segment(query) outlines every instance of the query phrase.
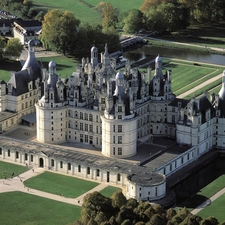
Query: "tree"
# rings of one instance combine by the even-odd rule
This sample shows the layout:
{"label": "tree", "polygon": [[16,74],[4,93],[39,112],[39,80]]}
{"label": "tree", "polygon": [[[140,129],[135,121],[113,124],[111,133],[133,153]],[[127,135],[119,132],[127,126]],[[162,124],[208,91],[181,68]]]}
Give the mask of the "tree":
{"label": "tree", "polygon": [[[88,194],[84,197],[81,213],[81,222],[86,225],[91,218],[96,220],[97,215],[101,213],[101,215],[105,215],[104,216],[104,219],[106,216],[107,222],[114,213],[114,208],[113,210],[111,199],[106,197],[102,195],[98,192],[95,192]],[[99,219],[103,218],[103,217],[102,216],[97,219]]]}
{"label": "tree", "polygon": [[214,217],[211,216],[211,217],[204,219],[200,222],[200,225],[218,225],[219,224],[218,220]]}
{"label": "tree", "polygon": [[132,9],[128,11],[128,13],[127,17],[124,18],[124,26],[123,28],[125,32],[130,33],[134,33],[140,30],[143,26],[143,16],[144,16],[141,11],[140,11],[136,9]]}
{"label": "tree", "polygon": [[188,216],[187,216],[183,222],[182,221],[181,225],[199,225],[201,220],[203,219],[199,216],[197,215],[190,215]]}
{"label": "tree", "polygon": [[115,9],[111,3],[108,3],[100,2],[96,7],[98,11],[100,11],[102,14],[102,26],[105,27],[111,27],[111,26],[115,27],[118,20],[118,10],[116,8]]}
{"label": "tree", "polygon": [[118,192],[114,192],[111,198],[112,200],[112,204],[114,208],[120,208],[124,205],[125,205],[127,201],[125,197],[121,191],[116,191]]}
{"label": "tree", "polygon": [[6,44],[4,37],[0,36],[0,60],[4,59],[3,58],[3,52],[5,48]]}
{"label": "tree", "polygon": [[146,0],[142,3],[142,7],[141,5],[140,9],[143,13],[147,13],[150,9],[151,8],[157,8],[157,6],[161,4],[163,1],[164,0]]}
{"label": "tree", "polygon": [[62,52],[65,56],[66,52],[71,53],[73,51],[74,45],[74,39],[76,39],[77,34],[80,21],[73,16],[75,15],[71,12],[67,11],[62,12],[56,9],[54,10],[50,10],[44,17],[44,19],[42,23],[42,32],[40,36],[40,38],[44,46],[44,47],[61,52]]}
{"label": "tree", "polygon": [[4,55],[6,57],[17,58],[21,55],[23,48],[23,47],[19,39],[17,38],[13,38],[9,39],[7,43],[5,48]]}
{"label": "tree", "polygon": [[40,10],[36,16],[35,15],[35,20],[37,20],[41,22],[42,22],[46,13],[46,12],[41,10],[41,12]]}
{"label": "tree", "polygon": [[166,217],[168,220],[172,219],[172,216],[173,218],[176,214],[176,210],[172,209],[174,208],[169,208],[166,213]]}
{"label": "tree", "polygon": [[107,216],[102,212],[100,212],[96,215],[95,220],[97,223],[98,224],[100,224],[106,221],[107,221]]}

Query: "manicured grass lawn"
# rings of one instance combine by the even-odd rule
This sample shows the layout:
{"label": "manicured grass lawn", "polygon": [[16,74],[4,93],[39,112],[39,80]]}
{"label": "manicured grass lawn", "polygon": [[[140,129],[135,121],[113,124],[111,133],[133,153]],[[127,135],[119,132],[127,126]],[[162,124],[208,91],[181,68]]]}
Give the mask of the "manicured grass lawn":
{"label": "manicured grass lawn", "polygon": [[77,62],[74,58],[70,57],[62,56],[57,56],[55,57],[47,57],[37,58],[38,61],[41,62],[41,60],[44,67],[44,68],[48,69],[48,65],[50,61],[54,61],[56,64],[56,73],[60,75],[61,75],[62,78],[70,77],[72,74],[72,73],[76,71],[76,65],[81,62]]}
{"label": "manicured grass lawn", "polygon": [[3,81],[8,82],[10,79],[11,75],[11,71],[18,71],[22,69],[22,66],[19,61],[7,60],[4,60],[0,61],[0,80],[5,80]]}
{"label": "manicured grass lawn", "polygon": [[36,196],[20,192],[11,192],[7,193],[0,193],[0,200],[1,224],[8,225],[61,225],[72,224],[76,220],[80,218],[80,213],[81,207],[68,204]]}
{"label": "manicured grass lawn", "polygon": [[[186,200],[186,201],[179,205],[180,206],[182,207],[185,206],[191,211],[206,200],[211,197],[223,188],[225,187],[225,174],[223,174],[212,182],[200,190],[200,191],[190,198]],[[214,215],[214,211],[218,210],[215,207],[215,210],[211,212],[212,213],[208,215]]]}
{"label": "manicured grass lawn", "polygon": [[11,178],[12,174],[13,172],[15,177],[16,176],[27,171],[28,169],[27,167],[14,164],[1,161],[0,162],[0,179],[2,179],[6,177],[7,178]]}
{"label": "manicured grass lawn", "polygon": [[99,12],[93,8],[88,7],[87,5],[79,1],[75,0],[67,0],[62,3],[61,1],[57,1],[51,0],[48,1],[44,0],[34,0],[33,3],[39,8],[49,9],[53,9],[68,10],[74,13],[75,17],[82,21],[82,22],[86,22],[92,24],[101,24],[101,16],[100,12]]}
{"label": "manicured grass lawn", "polygon": [[107,197],[111,197],[114,192],[121,190],[121,188],[113,187],[114,186],[109,186],[100,191],[101,194]]}
{"label": "manicured grass lawn", "polygon": [[218,198],[209,205],[199,212],[197,215],[201,216],[203,218],[209,218],[207,217],[212,216],[216,218],[220,223],[224,221],[225,221],[224,205],[225,199],[225,194],[224,194]]}
{"label": "manicured grass lawn", "polygon": [[[172,88],[173,92],[177,95],[184,93],[184,92],[189,90],[215,76],[221,73],[222,73],[223,69],[222,67],[218,66],[202,64],[201,66],[197,66],[193,65],[193,62],[186,62],[174,60],[172,60],[162,68],[164,69],[162,70],[172,70]],[[187,99],[191,99],[194,94],[196,97],[200,95],[206,91],[208,91],[221,84],[221,78],[220,78],[215,81],[201,89],[193,93],[189,96],[184,97]]]}
{"label": "manicured grass lawn", "polygon": [[35,177],[33,177],[23,182],[28,187],[50,193],[59,195],[62,194],[66,197],[75,198],[81,195],[90,190],[98,185],[98,183],[88,181],[80,179],[74,177],[66,176],[49,172],[45,172]]}

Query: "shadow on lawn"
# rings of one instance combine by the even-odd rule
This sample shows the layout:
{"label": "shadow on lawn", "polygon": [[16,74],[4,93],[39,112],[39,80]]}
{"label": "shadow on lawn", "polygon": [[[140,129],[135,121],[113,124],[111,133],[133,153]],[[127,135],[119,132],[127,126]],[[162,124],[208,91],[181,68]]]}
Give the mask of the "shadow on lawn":
{"label": "shadow on lawn", "polygon": [[180,207],[184,207],[193,209],[195,208],[204,202],[210,198],[207,198],[207,197],[197,194],[179,204],[178,206]]}
{"label": "shadow on lawn", "polygon": [[22,66],[20,62],[15,60],[4,59],[0,61],[0,68],[1,70],[12,71],[12,70],[14,71],[18,71],[22,69]]}

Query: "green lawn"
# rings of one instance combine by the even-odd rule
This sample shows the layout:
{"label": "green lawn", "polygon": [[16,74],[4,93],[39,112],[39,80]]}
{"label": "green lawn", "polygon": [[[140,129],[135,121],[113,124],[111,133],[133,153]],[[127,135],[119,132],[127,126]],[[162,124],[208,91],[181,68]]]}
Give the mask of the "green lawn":
{"label": "green lawn", "polygon": [[27,167],[19,165],[14,164],[1,161],[0,162],[0,179],[2,179],[6,177],[7,178],[11,178],[12,174],[13,172],[15,177],[16,176],[27,171],[28,169]]}
{"label": "green lawn", "polygon": [[101,194],[107,197],[111,197],[113,193],[119,190],[123,191],[121,189],[121,188],[110,186],[107,187],[100,191]]}
{"label": "green lawn", "polygon": [[[164,72],[166,70],[172,70],[172,88],[173,92],[177,95],[179,95],[185,92],[215,76],[223,72],[223,67],[211,65],[202,64],[201,66],[196,66],[191,62],[186,62],[174,60],[172,60],[166,64],[163,68]],[[185,97],[187,99],[188,99],[192,98],[194,94],[196,97],[201,95],[206,91],[208,91],[215,88],[220,88],[218,86],[222,85],[221,84],[221,78],[218,78],[218,79],[210,84],[199,90]],[[217,92],[215,91],[218,89],[215,89],[214,93],[219,93]]]}
{"label": "green lawn", "polygon": [[10,192],[8,193],[0,193],[0,200],[1,224],[8,225],[65,225],[71,224],[76,220],[80,218],[80,213],[81,207],[68,204],[36,196],[24,193],[18,192]]}
{"label": "green lawn", "polygon": [[[126,11],[130,9],[139,9],[141,6],[143,2],[143,0],[128,0],[130,1],[122,0],[123,1],[119,0],[113,0],[109,1],[103,1],[104,2],[110,2],[114,7],[119,9],[121,11]],[[98,5],[102,1],[98,0],[83,0],[86,2],[94,6]]]}
{"label": "green lawn", "polygon": [[48,65],[50,61],[54,61],[56,64],[56,73],[61,75],[62,78],[70,77],[72,74],[72,73],[76,71],[76,65],[81,62],[77,62],[74,58],[70,57],[62,56],[57,56],[55,57],[47,57],[37,58],[38,61],[41,62],[41,60],[44,67],[44,68],[48,69]]}
{"label": "green lawn", "polygon": [[[211,197],[223,188],[225,187],[225,174],[223,174],[212,182],[203,188],[197,193],[195,195],[188,199],[177,207],[177,208],[186,206],[189,210],[190,211],[191,211],[206,200]],[[207,214],[210,215],[214,215],[214,212],[217,210],[216,207],[214,211],[211,211],[211,214]]]}
{"label": "green lawn", "polygon": [[34,0],[33,3],[34,3],[36,7],[46,9],[53,9],[68,10],[74,13],[75,17],[82,21],[82,22],[86,22],[92,24],[101,24],[101,14],[93,8],[88,7],[88,6],[80,1],[76,0],[67,0],[62,3],[63,2],[59,1],[50,0],[46,2],[45,0]]}
{"label": "green lawn", "polygon": [[28,187],[50,193],[59,195],[62,194],[66,197],[75,198],[81,195],[90,190],[98,185],[98,183],[93,182],[80,179],[73,177],[57,174],[49,172],[45,172],[35,177],[33,177],[23,182]]}
{"label": "green lawn", "polygon": [[208,206],[199,212],[197,215],[201,216],[203,218],[207,218],[211,215],[217,219],[220,223],[224,221],[225,221],[225,217],[224,208],[223,209],[225,200],[225,194],[224,194],[218,198],[214,201]]}
{"label": "green lawn", "polygon": [[4,60],[0,61],[0,80],[5,80],[3,81],[8,82],[10,79],[11,75],[11,71],[18,71],[22,69],[22,66],[19,61],[9,60]]}
{"label": "green lawn", "polygon": [[[102,22],[101,13],[96,10],[95,7],[99,3],[103,1],[99,0],[68,0],[63,2],[63,4],[59,1],[50,0],[46,2],[45,0],[34,0],[33,3],[34,3],[36,7],[41,8],[46,10],[55,8],[63,10],[68,10],[73,12],[76,18],[77,18],[82,22],[86,22],[93,25],[96,24],[101,24]],[[112,0],[114,1],[110,1],[110,3],[121,11],[126,11],[130,9],[136,8],[140,8],[143,2],[143,0],[132,0],[128,1],[122,0],[123,1],[117,0]]]}

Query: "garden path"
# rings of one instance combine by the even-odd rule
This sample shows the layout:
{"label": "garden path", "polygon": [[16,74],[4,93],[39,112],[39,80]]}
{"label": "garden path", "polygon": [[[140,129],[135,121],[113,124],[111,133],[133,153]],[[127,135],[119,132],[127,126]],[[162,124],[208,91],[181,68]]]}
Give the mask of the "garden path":
{"label": "garden path", "polygon": [[192,214],[196,214],[206,207],[207,206],[212,202],[225,193],[225,188],[223,188],[214,195],[205,201],[193,210],[191,212]]}
{"label": "garden path", "polygon": [[43,168],[35,168],[34,171],[31,169],[22,174],[11,179],[1,179],[0,182],[0,193],[7,192],[19,191],[38,196],[58,201],[70,204],[75,205],[81,206],[83,201],[83,197],[88,193],[96,191],[100,191],[106,187],[109,185],[105,183],[103,183],[99,184],[99,185],[80,196],[76,198],[68,198],[62,195],[58,195],[49,193],[42,191],[41,191],[27,187],[23,184],[23,181],[32,177],[39,175],[39,174],[44,172],[46,170]]}
{"label": "garden path", "polygon": [[177,96],[177,98],[184,98],[186,96],[191,94],[200,89],[213,82],[219,79],[222,79],[222,73],[218,75],[210,79],[209,79],[206,81],[187,91]]}

